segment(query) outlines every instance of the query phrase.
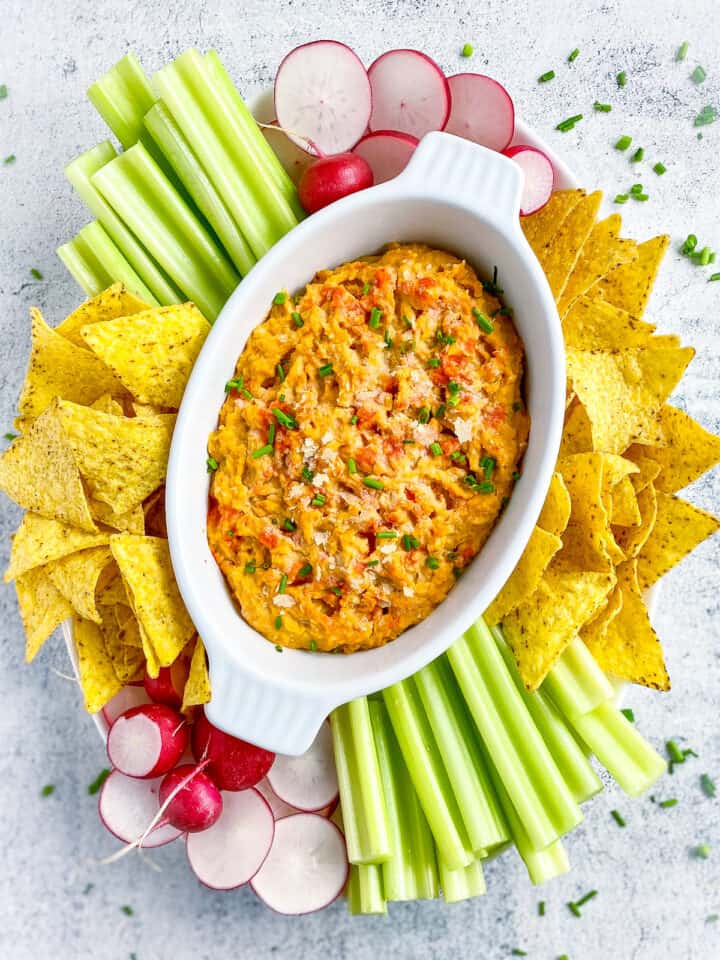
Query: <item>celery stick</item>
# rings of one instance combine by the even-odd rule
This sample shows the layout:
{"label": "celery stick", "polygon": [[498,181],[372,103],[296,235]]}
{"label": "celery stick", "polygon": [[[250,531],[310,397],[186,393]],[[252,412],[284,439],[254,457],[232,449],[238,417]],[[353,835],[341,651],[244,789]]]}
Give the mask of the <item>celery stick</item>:
{"label": "celery stick", "polygon": [[80,229],[77,237],[103,266],[114,282],[122,282],[127,288],[150,306],[159,306],[158,302],[125,259],[111,239],[99,223],[95,221]]}
{"label": "celery stick", "polygon": [[417,794],[433,835],[438,852],[452,870],[466,866],[474,859],[457,803],[418,693],[411,678],[400,682],[384,690],[383,695],[397,740]]}
{"label": "celery stick", "polygon": [[604,703],[582,716],[577,716],[571,721],[580,737],[626,793],[632,796],[638,796],[649,788],[667,769],[666,762],[612,703]]}
{"label": "celery stick", "polygon": [[110,275],[83,242],[77,237],[57,248],[57,255],[82,289],[90,297],[95,296],[111,285],[113,281]]}
{"label": "celery stick", "polygon": [[383,892],[381,866],[374,864],[351,864],[347,890],[348,906],[349,912],[354,915],[387,914],[387,904]]}
{"label": "celery stick", "polygon": [[478,754],[475,731],[471,719],[465,710],[462,697],[447,660],[442,656],[414,675],[413,679],[418,689],[460,811],[472,849],[475,855],[507,840],[507,831],[491,787],[476,765]]}
{"label": "celery stick", "polygon": [[383,790],[367,700],[360,698],[336,709],[331,716],[331,726],[346,843],[350,862],[356,864],[382,863],[391,857],[392,851]]}
{"label": "celery stick", "polygon": [[587,756],[573,733],[568,727],[560,714],[541,689],[533,692],[527,690],[518,672],[514,656],[505,641],[499,628],[495,626],[492,630],[503,658],[519,692],[576,802],[584,802],[602,790],[603,785],[592,768]]}
{"label": "celery stick", "polygon": [[581,639],[575,637],[549,672],[542,685],[561,712],[570,720],[575,716],[587,713],[613,697],[613,689],[607,678]]}
{"label": "celery stick", "polygon": [[94,186],[90,178],[107,163],[118,155],[109,141],[104,141],[74,159],[65,169],[65,175],[80,197],[105,230],[119,250],[160,304],[167,305],[180,302],[184,297]]}
{"label": "celery stick", "polygon": [[454,870],[447,868],[441,859],[438,864],[440,876],[440,881],[443,897],[446,903],[453,903],[458,902],[486,894],[486,886],[480,858],[475,860],[466,867]]}
{"label": "celery stick", "polygon": [[143,69],[135,55],[131,51],[86,90],[88,97],[110,129],[126,149],[134,145],[144,135],[143,118],[157,98]]}
{"label": "celery stick", "polygon": [[157,101],[143,119],[146,128],[196,205],[210,225],[238,270],[243,275],[249,271],[256,260],[245,239],[230,215],[222,199],[218,194],[182,133],[162,101]]}
{"label": "celery stick", "polygon": [[90,180],[185,294],[192,300],[210,321],[214,320],[239,280],[238,274],[211,237],[170,183],[142,144],[138,143],[99,169]]}
{"label": "celery stick", "polygon": [[387,709],[382,701],[370,701],[369,708],[381,776],[393,854],[389,860],[382,864],[383,889],[386,900],[395,901],[435,898],[438,894],[438,883],[435,848],[431,832],[412,783],[391,725]]}
{"label": "celery stick", "polygon": [[228,128],[228,119],[220,104],[202,57],[195,50],[187,52],[155,75],[154,83],[167,106],[258,259],[297,223],[297,218],[275,183],[255,161],[252,140],[263,136],[256,127],[254,134],[238,141],[236,131]]}

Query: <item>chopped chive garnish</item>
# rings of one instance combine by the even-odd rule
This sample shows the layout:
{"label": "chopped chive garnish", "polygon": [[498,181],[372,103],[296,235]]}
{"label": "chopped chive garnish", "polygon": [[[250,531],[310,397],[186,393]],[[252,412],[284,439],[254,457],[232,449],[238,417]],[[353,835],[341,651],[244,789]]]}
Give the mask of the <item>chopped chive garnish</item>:
{"label": "chopped chive garnish", "polygon": [[216,459],[212,457],[208,457],[206,462],[207,464],[207,469],[208,473],[214,472],[217,470],[219,465]]}
{"label": "chopped chive garnish", "polygon": [[[706,105],[696,117],[694,121],[694,126],[704,126],[713,123],[717,118],[717,109],[710,105]],[[702,134],[698,134],[698,138],[702,138]]]}
{"label": "chopped chive garnish", "polygon": [[52,784],[46,784],[41,790],[41,797],[47,797],[53,794],[55,790],[55,786]]}
{"label": "chopped chive garnish", "polygon": [[426,424],[430,421],[431,413],[428,407],[424,406],[418,410],[417,417],[418,422],[422,424]]}
{"label": "chopped chive garnish", "polygon": [[706,772],[700,776],[700,785],[703,792],[707,797],[712,798],[716,797],[716,785],[710,776]]}
{"label": "chopped chive garnish", "polygon": [[278,408],[272,408],[272,412],[279,424],[288,429],[297,429],[297,422],[294,418]]}
{"label": "chopped chive garnish", "polygon": [[463,57],[468,58],[472,56],[474,52],[473,46],[469,43],[465,43],[462,49],[461,53]]}
{"label": "chopped chive garnish", "polygon": [[243,571],[247,574],[254,574],[256,571],[256,565],[255,561],[251,561],[246,563]]}
{"label": "chopped chive garnish", "polygon": [[405,445],[413,445],[417,442],[413,439],[403,439],[402,443]]}
{"label": "chopped chive garnish", "polygon": [[36,268],[31,268],[30,273],[33,278],[37,280],[43,280],[43,274]]}
{"label": "chopped chive garnish", "polygon": [[335,595],[339,597],[342,597],[342,591],[339,587],[335,586],[333,586],[329,588],[331,592]]}
{"label": "chopped chive garnish", "polygon": [[430,451],[433,456],[438,456],[442,455],[442,448],[439,443],[436,441],[430,444]]}
{"label": "chopped chive garnish", "polygon": [[291,317],[296,327],[299,328],[303,326],[304,322],[299,312],[294,311],[291,313]]}
{"label": "chopped chive garnish", "polygon": [[282,363],[278,363],[276,369],[277,374],[279,379],[281,383],[285,381],[285,372],[283,368]]}
{"label": "chopped chive garnish", "polygon": [[283,529],[290,532],[295,532],[297,529],[297,524],[293,520],[289,518],[285,518],[282,525]]}
{"label": "chopped chive garnish", "polygon": [[700,265],[705,266],[710,263],[711,250],[706,246],[698,253],[698,258]]}
{"label": "chopped chive garnish", "polygon": [[89,795],[96,795],[109,775],[111,771],[109,768],[103,768],[98,775],[88,786],[87,791]]}
{"label": "chopped chive garnish", "polygon": [[318,368],[317,372],[319,376],[324,377],[328,376],[333,375],[334,371],[331,363],[327,363]]}
{"label": "chopped chive garnish", "polygon": [[702,843],[695,848],[694,851],[695,856],[702,859],[706,859],[710,856],[711,849],[710,845],[706,843]]}
{"label": "chopped chive garnish", "polygon": [[435,357],[431,357],[427,363],[427,367],[431,369],[438,368],[441,362],[439,358]]}
{"label": "chopped chive garnish", "polygon": [[301,473],[301,477],[307,482],[311,482],[314,475],[312,471],[306,466],[303,466]]}
{"label": "chopped chive garnish", "polygon": [[546,905],[545,901],[540,901],[538,904],[538,915],[541,916],[545,916],[545,909]]}
{"label": "chopped chive garnish", "polygon": [[432,570],[437,570],[440,565],[439,559],[433,556],[428,556],[425,562],[427,567]]}
{"label": "chopped chive garnish", "polygon": [[718,272],[713,274],[708,277],[708,282],[712,282],[720,280],[720,272]]}
{"label": "chopped chive garnish", "polygon": [[371,310],[369,319],[368,321],[369,325],[372,329],[376,329],[380,326],[380,322],[382,318],[382,312],[378,307],[373,307]]}
{"label": "chopped chive garnish", "polygon": [[20,435],[10,432],[8,432],[3,435],[4,439],[8,441],[12,441],[18,437]]}
{"label": "chopped chive garnish", "polygon": [[287,575],[283,573],[280,579],[277,591],[278,594],[283,594],[286,592],[287,580]]}
{"label": "chopped chive garnish", "polygon": [[684,255],[687,255],[694,251],[697,245],[698,241],[697,237],[693,234],[689,234],[682,246],[681,251]]}
{"label": "chopped chive garnish", "polygon": [[644,156],[644,148],[639,147],[635,152],[630,159],[632,163],[633,162],[639,162],[643,160]]}
{"label": "chopped chive garnish", "polygon": [[300,578],[304,578],[308,576],[312,573],[312,567],[309,563],[305,563],[299,570],[298,575]]}
{"label": "chopped chive garnish", "polygon": [[[282,617],[283,616],[279,615],[275,617],[274,626],[276,630],[280,630],[282,627]],[[282,652],[282,647],[276,647],[277,652]]]}
{"label": "chopped chive garnish", "polygon": [[131,916],[135,913],[132,907],[128,905],[124,905],[121,907],[121,911],[127,916]]}
{"label": "chopped chive garnish", "polygon": [[[440,404],[435,412],[435,415],[438,420],[442,419],[445,415],[447,407],[447,405],[443,403],[444,404]],[[453,407],[459,402],[459,395],[453,404],[452,402]]]}
{"label": "chopped chive garnish", "polygon": [[514,948],[511,952],[511,956],[525,957],[529,954],[525,951],[520,948]]}
{"label": "chopped chive garnish", "polygon": [[682,751],[674,739],[666,742],[666,750],[670,759],[671,766],[674,764],[686,762]]}
{"label": "chopped chive garnish", "polygon": [[[280,629],[282,625],[282,621],[281,617],[277,617],[275,623],[275,628]],[[281,653],[283,652],[284,648],[279,645],[275,645],[275,651]]]}
{"label": "chopped chive garnish", "polygon": [[319,492],[314,495],[311,501],[311,505],[316,506],[321,506],[325,504],[326,500],[325,496]]}
{"label": "chopped chive garnish", "polygon": [[568,59],[567,57],[568,62],[574,62],[574,60],[578,57],[579,53],[579,49],[575,47],[568,56]]}
{"label": "chopped chive garnish", "polygon": [[639,183],[631,185],[630,192],[633,195],[635,195],[643,192],[643,186]]}
{"label": "chopped chive garnish", "polygon": [[365,296],[368,294],[371,288],[371,284],[369,282],[365,282],[363,285],[362,290],[362,295]]}
{"label": "chopped chive garnish", "polygon": [[570,901],[566,904],[569,910],[577,917],[581,917],[581,913],[580,909],[575,902]]}
{"label": "chopped chive garnish", "polygon": [[616,809],[611,810],[611,815],[619,827],[626,827],[626,822],[622,815]]}
{"label": "chopped chive garnish", "polygon": [[625,71],[621,71],[621,72],[617,74],[616,80],[618,87],[625,87],[627,83],[627,75]]}
{"label": "chopped chive garnish", "polygon": [[356,425],[358,421],[358,417],[357,415],[353,415],[349,421],[351,425]]}
{"label": "chopped chive garnish", "polygon": [[436,333],[436,337],[435,338],[437,342],[442,344],[451,345],[457,342],[455,338],[447,334],[442,330],[439,329]]}
{"label": "chopped chive garnish", "polygon": [[665,809],[674,807],[678,802],[677,798],[669,798],[658,803],[658,806]]}
{"label": "chopped chive garnish", "polygon": [[273,421],[268,428],[268,442],[271,446],[274,445],[275,438],[276,434],[276,425]]}
{"label": "chopped chive garnish", "polygon": [[[489,480],[496,467],[496,462],[495,458],[488,456],[481,458],[480,466],[483,470],[485,480]],[[517,479],[519,475],[516,470],[513,474],[513,479]]]}
{"label": "chopped chive garnish", "polygon": [[676,53],[675,60],[678,62],[684,61],[686,57],[689,47],[688,41],[684,41],[678,48]]}
{"label": "chopped chive garnish", "polygon": [[251,393],[247,388],[243,387],[239,391],[246,399],[251,400],[253,399],[253,395]]}
{"label": "chopped chive garnish", "polygon": [[379,490],[383,490],[384,486],[383,482],[375,478],[371,477],[363,477],[363,484],[368,487],[374,489]]}
{"label": "chopped chive garnish", "polygon": [[627,149],[631,145],[632,141],[632,137],[627,135],[622,135],[616,142],[614,146],[616,150],[623,151]]}
{"label": "chopped chive garnish", "polygon": [[349,457],[346,463],[348,472],[351,474],[357,474],[357,466],[355,460]]}
{"label": "chopped chive garnish", "polygon": [[707,76],[706,72],[702,66],[697,65],[691,74],[691,79],[697,84],[703,83]]}
{"label": "chopped chive garnish", "polygon": [[404,534],[402,538],[402,543],[404,550],[408,552],[413,549],[416,549],[419,545],[419,541],[413,536],[409,534]]}
{"label": "chopped chive garnish", "polygon": [[269,444],[267,444],[255,450],[251,454],[251,458],[258,459],[264,456],[273,454],[273,447]]}
{"label": "chopped chive garnish", "polygon": [[582,897],[575,902],[578,907],[582,906],[596,896],[597,896],[598,890],[591,890]]}
{"label": "chopped chive garnish", "polygon": [[472,312],[477,324],[484,333],[491,334],[493,331],[493,325],[489,319],[476,307],[472,307]]}
{"label": "chopped chive garnish", "polygon": [[395,539],[398,535],[396,531],[381,531],[376,534],[376,539]]}
{"label": "chopped chive garnish", "polygon": [[633,195],[633,199],[637,201],[642,202],[649,200],[649,195],[645,193],[641,193]]}
{"label": "chopped chive garnish", "polygon": [[631,723],[635,723],[635,717],[634,712],[632,708],[622,708],[621,712],[627,720]]}
{"label": "chopped chive garnish", "polygon": [[614,197],[614,202],[618,204],[623,204],[627,202],[628,198],[628,194],[619,194]]}
{"label": "chopped chive garnish", "polygon": [[466,456],[460,451],[455,451],[450,454],[450,459],[459,463],[463,463],[466,462]]}
{"label": "chopped chive garnish", "polygon": [[286,292],[280,291],[274,296],[273,301],[273,305],[281,305],[286,302],[287,296]]}
{"label": "chopped chive garnish", "polygon": [[372,560],[366,562],[366,566],[376,566],[379,564],[379,560]]}
{"label": "chopped chive garnish", "polygon": [[9,165],[13,164],[16,160],[16,155],[14,154],[10,154],[4,158],[3,163],[5,165]]}
{"label": "chopped chive garnish", "polygon": [[8,95],[8,88],[6,84],[0,84],[0,100],[6,99]]}
{"label": "chopped chive garnish", "polygon": [[653,171],[658,175],[663,175],[666,171],[666,166],[661,162],[657,162],[653,167]]}
{"label": "chopped chive garnish", "polygon": [[604,112],[606,113],[611,112],[612,108],[611,104],[601,103],[595,100],[594,105],[594,110],[598,112]]}
{"label": "chopped chive garnish", "polygon": [[[415,340],[407,340],[402,342],[400,349],[400,353],[403,355],[413,351],[415,348]],[[386,343],[387,341],[387,333],[386,335]],[[390,343],[388,346],[392,345]]]}
{"label": "chopped chive garnish", "polygon": [[316,652],[318,648],[317,649],[317,644],[315,640],[314,639],[310,639],[309,644],[309,650],[312,652]]}
{"label": "chopped chive garnish", "polygon": [[568,118],[557,125],[556,129],[562,132],[566,132],[574,128],[576,123],[583,119],[583,114],[579,114]]}
{"label": "chopped chive garnish", "polygon": [[385,344],[387,348],[392,348],[393,342],[391,338],[388,330],[386,329],[383,337]]}
{"label": "chopped chive garnish", "polygon": [[554,70],[549,70],[538,77],[538,83],[545,83],[550,81],[555,78],[555,74]]}

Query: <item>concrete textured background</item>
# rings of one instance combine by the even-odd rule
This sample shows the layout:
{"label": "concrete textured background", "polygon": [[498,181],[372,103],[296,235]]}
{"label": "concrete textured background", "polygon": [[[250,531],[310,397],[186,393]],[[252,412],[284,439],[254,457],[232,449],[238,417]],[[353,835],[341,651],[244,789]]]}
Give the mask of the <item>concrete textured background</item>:
{"label": "concrete textured background", "polygon": [[[720,173],[716,157],[720,122],[697,140],[692,117],[707,103],[720,107],[720,21],[715,0],[680,5],[669,0],[538,0],[467,3],[393,0],[217,3],[76,0],[72,3],[3,0],[0,30],[0,79],[10,93],[0,104],[0,158],[15,153],[16,163],[0,167],[0,422],[9,430],[28,351],[27,309],[34,302],[56,323],[77,303],[80,294],[53,252],[88,219],[62,176],[62,164],[106,135],[84,92],[89,83],[131,47],[151,71],[188,46],[217,47],[244,94],[250,95],[271,81],[282,54],[301,41],[327,36],[351,43],[367,63],[393,44],[423,48],[451,72],[466,68],[490,73],[508,86],[521,113],[568,159],[585,185],[604,188],[609,198],[641,179],[651,200],[623,207],[627,235],[643,238],[662,229],[674,239],[649,311],[662,331],[677,331],[699,351],[675,398],[711,429],[720,430],[720,394],[718,389],[720,284],[706,284],[707,273],[679,256],[676,246],[689,231],[720,249]],[[698,781],[703,771],[720,778],[718,617],[720,540],[705,545],[666,579],[656,616],[673,680],[673,692],[664,696],[634,688],[629,695],[639,726],[659,745],[670,736],[682,738],[699,753],[657,788],[658,796],[679,798],[674,809],[660,809],[646,798],[632,801],[611,786],[588,807],[586,821],[567,841],[574,871],[541,890],[532,889],[513,854],[489,865],[487,898],[456,906],[433,903],[393,906],[389,918],[351,919],[340,902],[318,915],[293,920],[271,914],[247,890],[215,894],[194,882],[179,843],[151,855],[161,873],[134,856],[107,868],[96,862],[115,847],[98,820],[87,786],[106,761],[94,727],[82,712],[76,687],[53,673],[69,669],[60,638],[51,641],[31,669],[23,666],[21,633],[12,589],[2,590],[0,620],[0,957],[18,960],[51,955],[67,960],[149,960],[240,957],[468,957],[498,960],[521,948],[534,958],[650,960],[720,956],[720,849],[719,801],[704,797]],[[623,132],[645,147],[649,162],[634,166],[611,146]],[[718,473],[698,482],[688,495],[703,507],[718,506]],[[19,513],[3,501],[0,515],[3,567]],[[564,905],[592,887],[599,891],[578,920]],[[555,123],[579,111],[588,118],[569,134],[554,132]],[[692,856],[692,848],[701,841],[717,847],[706,861]],[[709,71],[702,88],[688,78],[697,62]],[[691,43],[686,63],[674,63],[675,48],[685,39]],[[458,51],[467,40],[476,46],[473,60],[462,61]],[[613,103],[612,114],[593,114],[594,99]],[[610,817],[612,807],[623,811],[628,827],[621,831]],[[613,78],[621,68],[628,72],[628,86],[619,91]],[[554,67],[556,81],[538,86],[536,77]],[[649,168],[660,159],[669,171],[660,179]],[[39,796],[45,783],[57,785],[52,797]],[[569,65],[566,56],[577,45],[581,56]],[[544,918],[536,912],[540,898],[548,904]],[[44,281],[31,279],[32,267],[42,270]]]}

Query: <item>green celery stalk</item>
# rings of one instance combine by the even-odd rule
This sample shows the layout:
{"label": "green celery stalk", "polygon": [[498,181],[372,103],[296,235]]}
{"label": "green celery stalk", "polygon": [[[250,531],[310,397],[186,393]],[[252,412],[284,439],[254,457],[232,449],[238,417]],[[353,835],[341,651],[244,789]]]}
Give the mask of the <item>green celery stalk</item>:
{"label": "green celery stalk", "polygon": [[458,806],[428,720],[423,709],[422,702],[412,679],[407,679],[383,690],[383,696],[397,740],[421,805],[432,832],[439,855],[452,870],[469,865],[474,858]]}
{"label": "green celery stalk", "polygon": [[367,699],[359,698],[336,709],[331,716],[331,728],[348,857],[352,864],[378,864],[389,860],[393,854],[381,777]]}
{"label": "green celery stalk", "polygon": [[667,769],[667,763],[642,736],[620,711],[610,703],[604,703],[584,715],[575,717],[571,722],[578,734],[592,752],[625,792],[632,796],[638,796],[647,790]]}
{"label": "green celery stalk", "polygon": [[91,182],[147,248],[187,297],[194,301],[210,322],[214,320],[240,279],[235,269],[165,176],[143,145],[139,142],[99,169],[91,178]]}
{"label": "green celery stalk", "polygon": [[473,723],[464,707],[463,699],[449,664],[442,656],[413,676],[443,761],[473,851],[476,855],[508,840],[507,829],[492,788],[478,763],[479,759]]}
{"label": "green celery stalk", "polygon": [[230,215],[222,199],[218,194],[181,131],[162,101],[157,101],[146,115],[144,121],[147,130],[184,186],[194,203],[212,228],[241,275],[245,275],[255,263],[256,259],[241,232]]}
{"label": "green celery stalk", "polygon": [[390,901],[403,901],[435,898],[438,894],[438,881],[435,848],[431,832],[412,783],[391,725],[387,709],[382,701],[370,701],[369,707],[389,825],[392,857],[382,865],[383,888],[386,899]]}
{"label": "green celery stalk", "polygon": [[568,646],[549,672],[542,685],[542,689],[548,693],[558,708],[569,720],[593,710],[599,705],[612,699],[613,689],[609,681],[586,646],[580,638],[575,638]]}
{"label": "green celery stalk", "polygon": [[494,638],[480,618],[448,651],[448,657],[483,741],[505,787],[534,849],[541,850],[582,821],[582,815],[527,709],[503,660]]}
{"label": "green celery stalk", "polygon": [[97,221],[94,221],[82,228],[71,242],[58,249],[58,255],[85,291],[92,297],[114,283],[120,282],[150,306],[157,306],[158,303]]}
{"label": "green celery stalk", "polygon": [[297,218],[276,183],[256,161],[253,146],[255,138],[264,139],[258,129],[238,140],[238,129],[231,126],[203,59],[197,51],[189,50],[155,75],[154,83],[167,106],[258,259],[297,223]]}
{"label": "green celery stalk", "polygon": [[527,690],[519,674],[514,657],[498,627],[493,627],[492,630],[503,658],[519,692],[561,773],[575,801],[581,804],[602,790],[603,785],[593,769],[586,754],[573,733],[568,727],[561,715],[541,689],[533,692]]}
{"label": "green celery stalk", "polygon": [[89,99],[121,144],[126,149],[132,146],[145,135],[143,127],[143,118],[157,98],[142,67],[134,54],[130,52],[120,60],[100,78],[88,88],[87,93]]}
{"label": "green celery stalk", "polygon": [[353,915],[387,914],[387,903],[383,891],[381,866],[374,864],[351,864],[347,892],[349,912]]}
{"label": "green celery stalk", "polygon": [[90,180],[94,174],[118,155],[109,141],[105,141],[75,158],[65,169],[65,175],[80,197],[101,225],[130,265],[152,293],[155,300],[163,305],[181,302],[184,297],[94,186]]}
{"label": "green celery stalk", "polygon": [[82,289],[90,297],[95,296],[111,285],[113,281],[109,273],[82,241],[77,236],[70,241],[57,248],[57,255]]}
{"label": "green celery stalk", "polygon": [[480,859],[476,859],[466,867],[454,870],[447,868],[441,859],[438,864],[440,876],[440,881],[443,897],[446,903],[454,903],[486,894],[486,886],[482,866]]}

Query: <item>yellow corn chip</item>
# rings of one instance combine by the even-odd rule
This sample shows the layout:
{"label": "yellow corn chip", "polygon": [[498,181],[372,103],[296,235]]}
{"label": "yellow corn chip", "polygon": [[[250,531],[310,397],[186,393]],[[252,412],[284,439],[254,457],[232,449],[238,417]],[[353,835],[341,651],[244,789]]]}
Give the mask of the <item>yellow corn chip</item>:
{"label": "yellow corn chip", "polygon": [[563,318],[563,330],[566,349],[587,350],[619,350],[647,346],[655,329],[654,325],[636,319],[625,311],[602,300],[594,300],[583,295],[575,301]]}
{"label": "yellow corn chip", "polygon": [[637,495],[649,484],[654,482],[660,471],[660,465],[653,460],[646,457],[643,452],[649,448],[639,445],[633,445],[623,454],[624,458],[633,460],[638,467],[638,472],[630,478],[635,490]]}
{"label": "yellow corn chip", "polygon": [[521,218],[520,223],[527,240],[537,256],[551,240],[564,220],[585,194],[584,190],[554,191],[549,201],[540,211],[530,216]]}
{"label": "yellow corn chip", "polygon": [[532,594],[550,561],[562,546],[562,540],[556,535],[536,526],[521,557],[509,578],[484,614],[485,621],[491,625],[498,623],[514,608]]}
{"label": "yellow corn chip", "polygon": [[110,657],[107,652],[102,632],[97,624],[78,618],[73,618],[73,633],[78,659],[78,670],[85,703],[85,709],[90,713],[97,713],[124,685],[117,677]]}
{"label": "yellow corn chip", "polygon": [[165,486],[161,487],[147,498],[143,505],[145,530],[144,532],[151,536],[157,536],[167,540],[167,530],[165,512]]}
{"label": "yellow corn chip", "polygon": [[656,463],[660,469],[655,484],[657,490],[670,494],[675,493],[687,486],[720,461],[720,438],[708,432],[685,412],[666,404],[661,410],[660,418],[664,439],[662,445],[632,446],[628,454],[631,458],[635,455],[649,458]]}
{"label": "yellow corn chip", "polygon": [[570,495],[561,474],[555,473],[552,478],[545,501],[538,520],[537,525],[546,531],[557,536],[561,536],[567,526],[571,511],[571,502]]}
{"label": "yellow corn chip", "polygon": [[602,453],[575,454],[559,461],[558,467],[571,497],[571,514],[567,527],[562,535],[563,549],[559,559],[576,570],[605,572],[610,566],[611,536],[608,517],[603,496],[604,459]]}
{"label": "yellow corn chip", "polygon": [[96,532],[97,528],[92,518],[78,468],[57,416],[57,404],[55,401],[36,421],[27,434],[15,440],[0,458],[0,486],[10,498],[27,510],[48,518],[53,518],[88,531]]}
{"label": "yellow corn chip", "polygon": [[126,590],[118,568],[115,566],[109,573],[107,579],[103,578],[104,582],[98,585],[96,593],[98,605],[114,607],[126,606],[129,610],[129,602]]}
{"label": "yellow corn chip", "polygon": [[[144,642],[151,649],[159,666],[169,666],[179,655],[194,631],[194,627],[181,598],[172,570],[168,542],[159,538],[138,536],[129,534],[119,534],[111,537],[110,546],[121,572],[132,607],[139,621]],[[153,659],[146,653],[149,668]]]}
{"label": "yellow corn chip", "polygon": [[116,514],[122,514],[133,509],[164,481],[171,438],[175,420],[174,414],[151,418],[120,418],[64,401],[58,407],[63,430],[92,498],[108,504]]}
{"label": "yellow corn chip", "polygon": [[121,391],[122,387],[105,364],[91,353],[75,346],[47,325],[38,309],[31,308],[32,343],[29,367],[18,404],[19,412],[25,416],[39,416],[57,396],[83,404],[89,404],[103,394]]}
{"label": "yellow corn chip", "polygon": [[599,642],[605,635],[610,624],[620,611],[623,603],[623,595],[617,583],[609,594],[604,604],[596,615],[580,629],[579,637],[587,644]]}
{"label": "yellow corn chip", "polygon": [[566,359],[569,377],[591,423],[594,449],[609,453],[620,453],[634,442],[653,443],[663,434],[659,422],[659,410],[681,377],[694,352],[692,348],[664,348],[646,349],[637,348],[614,352],[568,350]]}
{"label": "yellow corn chip", "polygon": [[161,665],[149,637],[142,624],[138,620],[138,628],[141,641],[141,646],[146,663],[146,669],[148,674],[152,679],[158,676]]}
{"label": "yellow corn chip", "polygon": [[47,572],[56,587],[72,606],[76,614],[84,619],[98,623],[102,620],[95,601],[96,589],[102,573],[113,562],[109,546],[99,546],[75,553],[57,560],[47,566]]}
{"label": "yellow corn chip", "polygon": [[36,567],[19,576],[16,581],[16,589],[19,607],[26,637],[26,645],[25,660],[29,663],[33,660],[51,633],[66,619],[72,615],[72,607],[58,591],[48,575],[46,568]]}
{"label": "yellow corn chip", "polygon": [[109,543],[109,534],[104,532],[91,533],[33,513],[26,512],[13,539],[9,566],[3,579],[7,582],[32,569],[81,550],[103,545]]}
{"label": "yellow corn chip", "polygon": [[211,690],[205,649],[202,640],[198,637],[194,648],[189,673],[184,690],[183,698],[182,711],[186,712],[190,707],[201,705],[209,702],[211,697]]}
{"label": "yellow corn chip", "polygon": [[[137,622],[132,614],[127,624],[121,627],[113,608],[103,608],[103,617],[100,627],[104,642],[106,651],[112,663],[116,676],[121,683],[127,684],[143,678],[145,671],[145,658],[140,643]],[[133,628],[138,639],[137,643],[127,643],[127,631]]]}
{"label": "yellow corn chip", "polygon": [[647,589],[701,543],[720,528],[720,521],[710,514],[674,496],[657,493],[657,515],[655,524],[650,535],[638,555],[637,573],[641,591]]}
{"label": "yellow corn chip", "polygon": [[91,514],[94,519],[105,526],[117,531],[141,534],[145,533],[145,523],[143,506],[139,504],[127,512],[121,513],[115,512],[109,505],[98,500],[89,500]]}
{"label": "yellow corn chip", "polygon": [[133,400],[131,404],[134,413],[136,417],[150,417],[169,412],[168,408],[161,407],[151,404],[144,404]]}
{"label": "yellow corn chip", "polygon": [[185,387],[194,363],[211,327],[193,303],[158,308],[83,328],[80,333],[89,347],[116,375],[133,396],[142,403],[175,408],[179,407]]}
{"label": "yellow corn chip", "polygon": [[558,311],[562,318],[575,299],[583,295],[598,281],[620,265],[638,259],[636,243],[618,238],[621,225],[621,218],[619,214],[613,214],[604,220],[595,223],[589,235],[558,304]]}
{"label": "yellow corn chip", "polygon": [[659,235],[637,246],[638,259],[634,262],[624,264],[618,267],[592,287],[590,292],[592,297],[599,292],[609,302],[621,308],[636,317],[641,318],[650,295],[659,267],[669,243],[668,235]]}
{"label": "yellow corn chip", "polygon": [[148,309],[148,305],[131,293],[120,283],[116,283],[98,295],[87,301],[80,306],[56,327],[55,331],[71,342],[85,349],[86,345],[79,332],[82,327],[94,323],[132,315]]}
{"label": "yellow corn chip", "polygon": [[653,483],[648,483],[640,491],[636,493],[636,497],[640,520],[638,524],[631,526],[614,525],[612,529],[615,541],[628,560],[636,557],[649,537],[655,525],[657,514],[657,499]]}
{"label": "yellow corn chip", "polygon": [[623,477],[611,491],[611,502],[610,521],[612,525],[629,526],[638,526],[641,522],[641,516],[634,487],[629,477]]}
{"label": "yellow corn chip", "polygon": [[598,191],[581,199],[573,208],[562,223],[556,234],[548,245],[537,255],[542,266],[555,299],[559,300],[566,286],[568,279],[576,264],[581,251],[595,222],[603,195]]}
{"label": "yellow corn chip", "polygon": [[562,435],[559,455],[559,459],[575,454],[593,452],[592,428],[586,410],[580,401],[576,399],[568,409]]}
{"label": "yellow corn chip", "polygon": [[92,408],[108,414],[116,416],[123,416],[124,412],[122,404],[117,400],[113,398],[111,394],[104,394],[91,404]]}

